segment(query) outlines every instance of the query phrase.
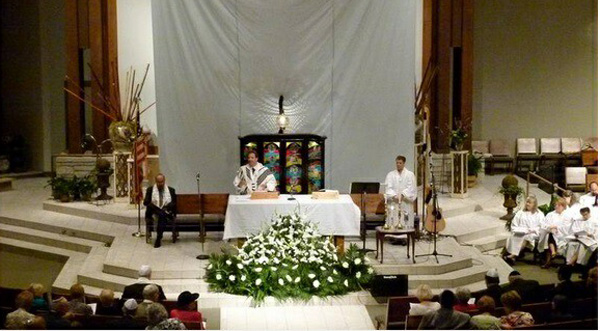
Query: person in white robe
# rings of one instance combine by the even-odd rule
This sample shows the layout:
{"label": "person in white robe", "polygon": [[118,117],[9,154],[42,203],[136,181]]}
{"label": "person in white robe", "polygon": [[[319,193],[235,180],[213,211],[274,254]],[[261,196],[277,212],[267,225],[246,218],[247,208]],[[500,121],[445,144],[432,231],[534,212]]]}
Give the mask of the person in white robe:
{"label": "person in white robe", "polygon": [[262,164],[258,162],[258,154],[254,151],[250,151],[248,154],[248,164],[240,167],[233,182],[238,194],[245,195],[250,194],[255,191],[268,191],[270,192],[275,191],[277,182],[274,176],[270,170]]}
{"label": "person in white robe", "polygon": [[414,220],[414,213],[413,204],[417,197],[417,182],[414,173],[405,168],[406,157],[400,155],[396,157],[396,169],[388,173],[385,179],[385,186],[386,184],[385,194],[386,200],[394,203],[398,203],[401,211],[407,214],[409,220]]}
{"label": "person in white robe", "polygon": [[539,236],[540,225],[544,219],[544,215],[538,208],[537,198],[533,196],[529,196],[526,200],[524,210],[519,210],[514,217],[511,223],[511,235],[507,238],[506,247],[508,254],[505,258],[509,263],[514,263],[523,248],[528,248],[533,249]]}
{"label": "person in white robe", "polygon": [[598,186],[597,182],[593,181],[589,184],[589,192],[581,197],[579,201],[582,206],[589,207],[593,215],[598,209]]}
{"label": "person in white robe", "polygon": [[598,236],[598,220],[596,217],[592,217],[589,207],[584,207],[580,209],[580,217],[573,221],[573,236],[569,242],[567,252],[566,254],[567,264],[572,265],[578,264],[586,266],[594,252],[597,250]]}
{"label": "person in white robe", "polygon": [[565,198],[559,198],[555,204],[555,210],[547,214],[540,226],[540,234],[538,246],[538,251],[543,252],[548,249],[550,251],[547,253],[546,262],[542,268],[548,268],[552,259],[559,254],[563,255],[566,250],[567,238],[571,229],[571,222],[566,213],[567,204]]}

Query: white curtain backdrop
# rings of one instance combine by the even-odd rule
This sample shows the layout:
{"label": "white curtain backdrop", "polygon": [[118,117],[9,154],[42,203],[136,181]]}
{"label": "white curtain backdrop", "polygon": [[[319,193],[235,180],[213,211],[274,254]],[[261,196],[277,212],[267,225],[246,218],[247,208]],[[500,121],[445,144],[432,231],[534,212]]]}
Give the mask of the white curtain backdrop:
{"label": "white curtain backdrop", "polygon": [[217,1],[171,0],[154,0],[152,4],[158,128],[162,171],[166,174],[170,185],[182,192],[196,191],[195,175],[200,171],[202,192],[233,192],[232,180],[239,163],[239,136],[256,133],[277,133],[278,96],[285,96],[284,109],[290,120],[290,128],[285,132],[326,134],[326,187],[346,192],[352,180],[383,181],[386,173],[394,168],[394,159],[397,154],[404,154],[412,165],[414,136],[413,101],[415,78],[415,0],[227,0]]}

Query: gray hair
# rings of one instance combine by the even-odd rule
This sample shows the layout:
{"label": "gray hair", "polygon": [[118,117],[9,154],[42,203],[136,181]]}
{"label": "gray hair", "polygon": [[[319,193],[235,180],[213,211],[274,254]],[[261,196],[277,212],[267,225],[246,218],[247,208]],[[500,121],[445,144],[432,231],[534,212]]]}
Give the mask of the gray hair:
{"label": "gray hair", "polygon": [[456,289],[456,297],[458,302],[462,304],[466,304],[471,297],[471,293],[469,289],[468,288],[460,287]]}
{"label": "gray hair", "polygon": [[152,271],[151,267],[148,265],[142,265],[139,270],[138,273],[139,277],[143,277],[150,278]]}
{"label": "gray hair", "polygon": [[143,292],[143,298],[149,300],[156,301],[157,297],[158,297],[159,291],[158,286],[154,284],[149,284],[144,287]]}
{"label": "gray hair", "polygon": [[168,318],[168,314],[164,306],[158,303],[153,303],[147,306],[147,316],[149,325],[152,326],[156,325],[164,320]]}

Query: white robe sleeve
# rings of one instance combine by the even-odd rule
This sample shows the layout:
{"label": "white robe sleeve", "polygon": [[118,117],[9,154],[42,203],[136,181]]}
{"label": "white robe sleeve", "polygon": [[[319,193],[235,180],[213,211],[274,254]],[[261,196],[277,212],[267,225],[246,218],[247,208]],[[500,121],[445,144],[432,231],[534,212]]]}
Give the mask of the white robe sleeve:
{"label": "white robe sleeve", "polygon": [[402,192],[403,198],[405,202],[409,202],[410,203],[414,202],[417,197],[416,179],[414,175],[415,174],[409,173],[407,177],[407,186]]}
{"label": "white robe sleeve", "polygon": [[393,172],[391,172],[387,174],[385,181],[386,188],[385,193],[386,198],[391,198],[399,194],[394,190],[394,176]]}
{"label": "white robe sleeve", "polygon": [[524,219],[523,221],[524,216],[525,216],[523,211],[521,210],[519,210],[514,217],[511,223],[511,232],[513,233],[515,232],[515,228],[522,227],[524,226]]}

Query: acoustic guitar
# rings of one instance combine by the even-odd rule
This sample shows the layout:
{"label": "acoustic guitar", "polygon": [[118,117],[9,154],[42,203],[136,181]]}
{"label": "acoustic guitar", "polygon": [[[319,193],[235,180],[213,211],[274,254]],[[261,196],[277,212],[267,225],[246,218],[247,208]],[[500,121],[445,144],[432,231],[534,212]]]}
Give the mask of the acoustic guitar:
{"label": "acoustic guitar", "polygon": [[442,215],[442,210],[438,207],[434,209],[434,204],[437,205],[437,199],[431,199],[431,191],[426,198],[427,204],[426,218],[424,227],[428,232],[433,233],[438,233],[444,230],[446,225],[446,222]]}

